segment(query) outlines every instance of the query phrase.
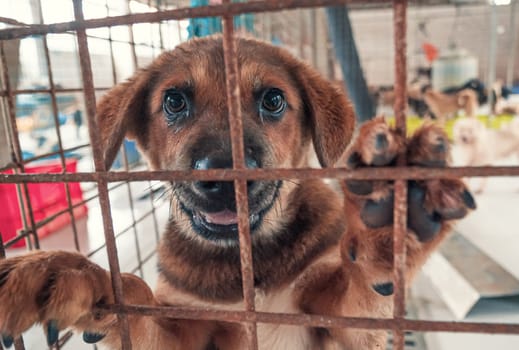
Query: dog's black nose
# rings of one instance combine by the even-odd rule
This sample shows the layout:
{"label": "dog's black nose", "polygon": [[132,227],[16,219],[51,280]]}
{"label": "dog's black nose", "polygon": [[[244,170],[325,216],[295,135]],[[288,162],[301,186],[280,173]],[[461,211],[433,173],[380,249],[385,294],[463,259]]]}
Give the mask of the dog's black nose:
{"label": "dog's black nose", "polygon": [[[194,184],[196,189],[205,194],[211,196],[226,197],[234,198],[234,186],[232,181],[199,181]],[[211,156],[199,159],[194,162],[193,167],[196,170],[223,169],[228,169],[233,167],[232,158],[228,157]],[[245,159],[247,168],[259,168],[259,162],[248,154]],[[249,192],[254,187],[255,183],[254,181],[248,181],[247,184]]]}

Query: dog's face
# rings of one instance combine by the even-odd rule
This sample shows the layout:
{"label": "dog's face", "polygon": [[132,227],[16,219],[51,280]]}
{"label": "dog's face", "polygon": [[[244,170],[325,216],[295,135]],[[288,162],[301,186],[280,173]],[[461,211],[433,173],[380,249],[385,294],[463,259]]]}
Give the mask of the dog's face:
{"label": "dog's face", "polygon": [[462,118],[457,120],[453,127],[453,135],[454,143],[460,145],[475,145],[481,138],[484,131],[484,126],[481,122],[474,118]]}
{"label": "dog's face", "polygon": [[[130,80],[113,88],[99,104],[97,117],[107,167],[111,164],[125,135],[135,139],[153,170],[204,170],[216,168],[232,168],[231,145],[227,104],[222,40],[216,37],[189,41],[162,55],[147,68],[139,72]],[[238,82],[241,95],[241,112],[243,120],[245,159],[247,168],[286,168],[306,166],[306,158],[312,141],[322,166],[332,166],[348,145],[354,126],[353,109],[340,91],[324,80],[313,70],[281,49],[253,40],[239,39],[237,43],[239,73]],[[194,181],[172,183],[175,219],[186,233],[217,244],[237,243],[237,218],[233,182],[216,182]],[[287,201],[292,182],[272,181],[248,181],[248,192],[251,233],[262,231],[265,221],[281,221],[268,216],[281,215],[272,209]]]}

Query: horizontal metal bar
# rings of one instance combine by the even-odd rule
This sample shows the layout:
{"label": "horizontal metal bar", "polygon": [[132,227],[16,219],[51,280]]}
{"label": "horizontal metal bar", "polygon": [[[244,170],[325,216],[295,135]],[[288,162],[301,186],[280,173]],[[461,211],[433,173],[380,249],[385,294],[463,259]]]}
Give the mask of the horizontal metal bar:
{"label": "horizontal metal bar", "polygon": [[19,21],[15,19],[5,17],[1,16],[0,17],[0,23],[4,23],[9,25],[22,26],[27,26],[27,24]]}
{"label": "horizontal metal bar", "polygon": [[[17,28],[9,28],[0,30],[0,40],[6,40],[26,37],[32,35],[52,33],[61,33],[73,30],[104,27],[142,23],[150,23],[168,20],[180,20],[190,18],[194,18],[214,16],[235,15],[246,13],[268,12],[300,8],[310,8],[343,4],[360,4],[369,2],[371,0],[280,0],[274,1],[264,0],[260,1],[243,2],[206,6],[181,8],[162,11],[99,18],[82,21],[77,21],[49,24],[38,24]],[[384,3],[390,1],[388,0],[381,0],[377,2]]]}
{"label": "horizontal metal bar", "polygon": [[[9,92],[5,90],[0,90],[0,97],[10,96],[9,94],[13,95],[28,94],[34,94],[43,93],[50,94],[52,89],[20,89],[18,90],[10,90]],[[82,92],[85,90],[82,88],[55,88],[54,91],[56,93],[67,93]],[[93,89],[96,91],[103,91],[111,89],[113,87],[97,87]]]}
{"label": "horizontal metal bar", "polygon": [[32,162],[36,161],[49,157],[57,155],[59,155],[63,152],[64,153],[71,152],[84,148],[88,147],[90,146],[89,142],[84,144],[78,145],[70,148],[62,149],[58,151],[43,154],[29,158],[23,160],[23,164],[28,164]]}
{"label": "horizontal metal bar", "polygon": [[171,317],[181,319],[220,320],[231,322],[252,322],[307,326],[329,328],[327,327],[374,329],[402,329],[412,331],[443,332],[482,333],[493,334],[519,334],[519,324],[462,322],[413,320],[403,319],[386,319],[339,317],[317,315],[237,311],[218,310],[206,308],[163,306],[156,307],[136,305],[108,305],[98,309],[101,312],[123,313],[159,317]]}
{"label": "horizontal metal bar", "polygon": [[371,168],[363,168],[352,170],[341,168],[332,168],[316,169],[312,168],[290,169],[221,169],[201,170],[167,171],[104,172],[51,174],[47,173],[33,174],[0,174],[0,183],[10,183],[93,182],[103,179],[109,182],[130,181],[145,181],[149,180],[166,181],[232,181],[238,179],[254,180],[334,178],[342,179],[379,180],[392,180],[413,179],[420,180],[463,177],[519,176],[519,166],[502,166],[496,167],[486,166],[484,167],[457,167],[443,168],[403,167],[393,168],[389,167]]}

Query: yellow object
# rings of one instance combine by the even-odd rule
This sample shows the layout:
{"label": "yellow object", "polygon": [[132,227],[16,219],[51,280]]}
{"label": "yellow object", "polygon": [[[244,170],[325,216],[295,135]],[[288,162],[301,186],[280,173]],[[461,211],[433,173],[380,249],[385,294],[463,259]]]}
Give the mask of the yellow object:
{"label": "yellow object", "polygon": [[[509,123],[515,117],[512,115],[502,115],[491,117],[485,115],[481,115],[476,117],[487,126],[487,128],[495,129],[499,129],[505,124]],[[411,135],[424,123],[424,119],[422,119],[417,116],[407,116],[407,134]],[[445,127],[445,129],[450,139],[452,140],[452,130],[454,124],[458,118],[467,118],[463,116],[447,120]],[[395,121],[393,116],[389,117],[386,117],[386,119],[391,126],[395,126]]]}

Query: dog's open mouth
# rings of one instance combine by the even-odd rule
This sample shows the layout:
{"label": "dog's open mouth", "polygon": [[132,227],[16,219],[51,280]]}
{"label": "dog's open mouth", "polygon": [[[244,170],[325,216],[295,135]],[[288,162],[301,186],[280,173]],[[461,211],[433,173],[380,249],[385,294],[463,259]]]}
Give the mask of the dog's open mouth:
{"label": "dog's open mouth", "polygon": [[[238,240],[238,217],[237,213],[227,209],[215,213],[193,212],[192,219],[193,228],[200,234],[206,238],[212,240]],[[260,222],[261,216],[258,214],[251,214],[249,217],[249,223],[251,232],[255,230]]]}
{"label": "dog's open mouth", "polygon": [[[205,239],[216,242],[234,243],[238,242],[238,215],[236,210],[226,208],[214,212],[195,205],[189,206],[185,203],[180,202],[180,206],[183,212],[189,217],[193,230]],[[281,180],[260,195],[261,199],[255,198],[249,200],[249,224],[251,235],[259,228],[265,216],[273,206],[278,196],[279,189],[281,186]],[[234,208],[234,205],[229,206]]]}

